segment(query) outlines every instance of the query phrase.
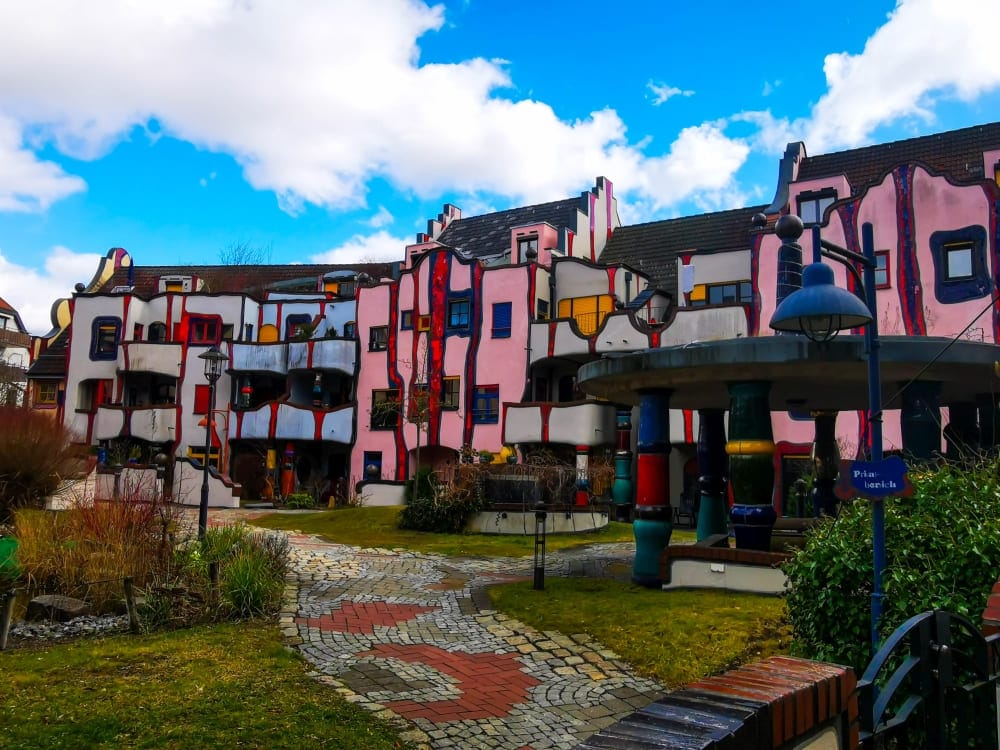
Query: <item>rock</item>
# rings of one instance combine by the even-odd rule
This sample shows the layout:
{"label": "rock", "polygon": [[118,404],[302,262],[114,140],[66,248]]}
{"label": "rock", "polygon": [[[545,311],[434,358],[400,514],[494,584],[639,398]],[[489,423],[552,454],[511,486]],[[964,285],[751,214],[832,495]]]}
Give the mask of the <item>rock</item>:
{"label": "rock", "polygon": [[32,621],[49,620],[60,622],[66,622],[75,618],[90,615],[92,610],[86,602],[71,597],[59,595],[43,595],[34,598],[28,604],[25,618]]}

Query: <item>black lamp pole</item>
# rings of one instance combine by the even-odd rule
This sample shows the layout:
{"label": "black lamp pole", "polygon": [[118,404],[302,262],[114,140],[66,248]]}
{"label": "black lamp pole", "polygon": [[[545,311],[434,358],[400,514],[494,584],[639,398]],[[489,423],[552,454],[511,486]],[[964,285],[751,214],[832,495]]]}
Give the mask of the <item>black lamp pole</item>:
{"label": "black lamp pole", "polygon": [[535,505],[534,569],[533,588],[537,590],[544,590],[545,564],[546,540],[546,525],[547,511],[545,501],[539,500]]}
{"label": "black lamp pole", "polygon": [[218,345],[213,345],[198,357],[204,360],[204,374],[209,386],[209,400],[206,424],[206,435],[205,450],[203,460],[203,478],[199,508],[198,531],[198,540],[203,540],[206,533],[207,525],[209,490],[209,458],[212,441],[212,415],[215,399],[215,386],[222,372],[223,364],[228,361],[228,357],[220,351]]}

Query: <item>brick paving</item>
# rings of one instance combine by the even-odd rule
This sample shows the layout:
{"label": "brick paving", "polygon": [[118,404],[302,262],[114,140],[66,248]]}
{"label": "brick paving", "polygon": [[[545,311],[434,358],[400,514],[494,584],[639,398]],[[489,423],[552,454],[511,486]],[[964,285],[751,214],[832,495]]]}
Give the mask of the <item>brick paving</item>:
{"label": "brick paving", "polygon": [[[485,588],[498,582],[527,578],[531,574],[532,558],[460,559],[401,550],[367,549],[328,543],[307,535],[289,534],[293,564],[280,623],[285,641],[312,665],[313,676],[363,708],[400,723],[403,739],[422,749],[558,750],[572,748],[594,733],[666,695],[661,685],[635,675],[613,652],[587,635],[537,630],[491,609]],[[627,576],[634,548],[632,544],[606,544],[549,553],[545,575]],[[233,516],[220,514],[213,521],[231,520]]]}

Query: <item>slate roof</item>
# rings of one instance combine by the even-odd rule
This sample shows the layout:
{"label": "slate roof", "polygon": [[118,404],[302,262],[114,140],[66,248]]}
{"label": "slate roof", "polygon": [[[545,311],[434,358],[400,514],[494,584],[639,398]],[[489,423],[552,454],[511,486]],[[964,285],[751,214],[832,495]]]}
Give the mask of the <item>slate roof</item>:
{"label": "slate roof", "polygon": [[506,210],[457,220],[448,225],[437,238],[439,242],[457,249],[467,257],[482,257],[498,255],[508,251],[511,245],[510,228],[523,225],[547,223],[557,228],[569,227],[575,231],[577,224],[577,215],[580,204],[578,197]]}
{"label": "slate roof", "polygon": [[147,298],[157,294],[159,277],[167,275],[195,276],[205,281],[202,293],[246,293],[259,298],[263,298],[263,292],[276,284],[282,284],[281,291],[292,291],[287,282],[302,279],[304,291],[315,291],[317,278],[331,272],[347,270],[368,274],[376,279],[397,274],[398,263],[361,263],[350,265],[323,264],[295,265],[216,265],[194,266],[138,266],[117,269],[111,278],[94,293],[108,293],[117,286],[128,286],[131,270],[133,293],[141,297]]}
{"label": "slate roof", "polygon": [[624,264],[650,277],[650,286],[669,291],[677,289],[675,257],[685,252],[710,252],[750,249],[751,217],[762,210],[763,205],[620,227],[616,229],[600,257],[601,262],[607,264]]}
{"label": "slate roof", "polygon": [[59,333],[49,344],[46,350],[38,356],[28,369],[28,379],[34,378],[41,379],[64,378],[66,374],[66,355],[70,337],[68,328]]}
{"label": "slate roof", "polygon": [[838,174],[845,175],[854,194],[881,181],[888,172],[900,164],[917,163],[927,166],[934,172],[946,175],[959,184],[983,180],[983,151],[1000,148],[1000,121],[957,130],[866,147],[804,158],[798,172],[798,180],[810,180]]}

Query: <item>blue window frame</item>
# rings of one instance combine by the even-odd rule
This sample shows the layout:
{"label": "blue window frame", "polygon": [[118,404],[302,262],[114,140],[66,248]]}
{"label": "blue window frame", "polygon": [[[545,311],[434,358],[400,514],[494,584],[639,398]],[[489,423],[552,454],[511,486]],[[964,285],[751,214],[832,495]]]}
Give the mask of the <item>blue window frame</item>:
{"label": "blue window frame", "polygon": [[991,293],[991,284],[986,257],[986,229],[981,226],[970,226],[958,230],[938,231],[931,234],[930,246],[935,268],[935,295],[938,302],[950,304],[986,297]]}
{"label": "blue window frame", "polygon": [[510,338],[511,332],[512,302],[500,302],[493,305],[492,338]]}
{"label": "blue window frame", "polygon": [[413,312],[411,308],[410,310],[403,310],[400,315],[400,328],[403,330],[411,330],[413,327]]}
{"label": "blue window frame", "polygon": [[302,327],[311,325],[312,321],[312,316],[305,314],[293,314],[287,316],[285,326],[285,335],[286,339],[291,339],[297,337],[303,329]]}
{"label": "blue window frame", "polygon": [[471,301],[468,297],[452,299],[448,304],[448,321],[447,328],[450,330],[469,330],[470,326]]}
{"label": "blue window frame", "polygon": [[473,422],[477,424],[496,424],[499,420],[499,385],[494,385],[475,386],[473,401]]}
{"label": "blue window frame", "polygon": [[93,320],[90,354],[91,360],[115,360],[120,339],[122,323],[120,319],[115,317],[98,317]]}

